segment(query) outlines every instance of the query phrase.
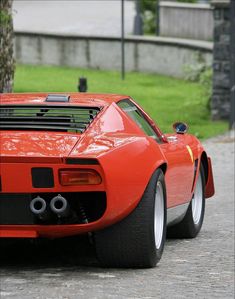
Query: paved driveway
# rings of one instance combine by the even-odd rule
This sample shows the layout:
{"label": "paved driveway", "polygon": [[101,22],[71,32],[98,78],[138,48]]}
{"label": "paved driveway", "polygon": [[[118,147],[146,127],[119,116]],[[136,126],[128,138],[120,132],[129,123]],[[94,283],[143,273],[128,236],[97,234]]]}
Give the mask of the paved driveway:
{"label": "paved driveway", "polygon": [[[66,0],[46,0],[37,0],[23,1],[15,0],[13,3],[13,12],[14,28],[18,31],[53,33],[70,33],[79,35],[102,36],[106,35],[116,36],[120,36],[121,32],[121,0],[82,0],[76,1]],[[133,29],[135,10],[134,1],[125,1],[125,33],[130,35],[133,31]]]}
{"label": "paved driveway", "polygon": [[[109,298],[222,298],[234,298],[234,135],[229,134],[204,142],[205,147],[212,158],[215,176],[216,194],[213,199],[207,201],[205,220],[201,233],[195,240],[167,240],[165,251],[162,259],[156,268],[140,270],[111,269],[107,270],[99,268],[92,249],[86,239],[64,241],[56,241],[44,244],[33,244],[23,241],[12,244],[1,246],[1,299],[17,298],[22,299],[31,299],[35,298],[46,299],[55,298],[59,299],[96,298],[104,299]],[[77,254],[79,257],[74,264],[74,258]]]}

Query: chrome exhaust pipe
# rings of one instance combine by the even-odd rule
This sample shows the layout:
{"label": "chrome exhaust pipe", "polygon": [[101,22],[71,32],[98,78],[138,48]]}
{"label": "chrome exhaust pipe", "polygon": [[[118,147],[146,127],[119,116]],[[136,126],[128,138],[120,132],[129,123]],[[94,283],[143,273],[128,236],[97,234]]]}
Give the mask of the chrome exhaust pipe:
{"label": "chrome exhaust pipe", "polygon": [[39,196],[35,197],[30,203],[30,209],[32,213],[40,219],[43,220],[47,220],[50,214],[47,208],[47,205],[45,200]]}
{"label": "chrome exhaust pipe", "polygon": [[50,207],[52,212],[56,214],[59,218],[61,218],[69,216],[70,212],[70,207],[68,201],[63,197],[59,194],[53,198],[50,203]]}

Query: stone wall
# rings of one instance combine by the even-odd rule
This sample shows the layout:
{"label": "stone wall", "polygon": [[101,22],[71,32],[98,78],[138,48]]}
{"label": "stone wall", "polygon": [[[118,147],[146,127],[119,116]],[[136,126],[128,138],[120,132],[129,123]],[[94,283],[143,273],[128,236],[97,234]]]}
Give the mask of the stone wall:
{"label": "stone wall", "polygon": [[223,0],[215,0],[211,2],[214,7],[214,40],[213,63],[213,92],[211,108],[212,108],[212,117],[214,120],[223,119],[229,119],[230,111],[230,73],[231,69],[230,62],[230,16],[229,1]]}
{"label": "stone wall", "polygon": [[[65,66],[85,68],[115,70],[121,70],[121,44],[119,38],[111,37],[95,37],[59,34],[52,34],[17,32],[15,34],[15,58],[18,63],[40,65],[48,65]],[[199,53],[205,62],[210,65],[212,64],[212,55],[213,43],[204,41],[185,40],[181,39],[154,37],[146,37],[127,37],[125,40],[125,51],[126,71],[137,71],[151,73],[155,73],[182,78],[184,75],[184,69],[185,65],[191,65],[197,62],[197,58]]]}

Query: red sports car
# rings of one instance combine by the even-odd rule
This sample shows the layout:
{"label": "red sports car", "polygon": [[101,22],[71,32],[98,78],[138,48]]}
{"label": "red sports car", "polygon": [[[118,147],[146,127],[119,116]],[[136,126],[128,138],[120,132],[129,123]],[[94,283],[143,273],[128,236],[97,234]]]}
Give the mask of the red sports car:
{"label": "red sports car", "polygon": [[203,221],[205,206],[205,199],[214,195],[214,186],[211,162],[201,144],[194,136],[187,134],[187,126],[183,123],[174,123],[174,134],[163,134],[150,117],[128,96],[99,94],[73,93],[68,95],[40,93],[36,94],[1,94],[0,116],[1,142],[0,197],[0,238],[36,238],[40,237],[53,238],[83,234],[89,234],[95,245],[98,259],[103,267],[153,267],[160,260],[163,250],[167,231],[170,236],[176,237],[193,238],[199,233]]}

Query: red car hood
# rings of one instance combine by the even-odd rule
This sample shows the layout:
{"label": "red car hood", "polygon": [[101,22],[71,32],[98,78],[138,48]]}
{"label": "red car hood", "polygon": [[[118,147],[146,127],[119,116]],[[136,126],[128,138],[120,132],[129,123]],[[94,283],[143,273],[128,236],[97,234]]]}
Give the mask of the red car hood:
{"label": "red car hood", "polygon": [[18,132],[7,131],[1,132],[0,139],[0,149],[1,157],[29,157],[34,158],[32,157],[60,158],[68,156],[80,138],[80,136],[75,134],[68,134],[53,132]]}

